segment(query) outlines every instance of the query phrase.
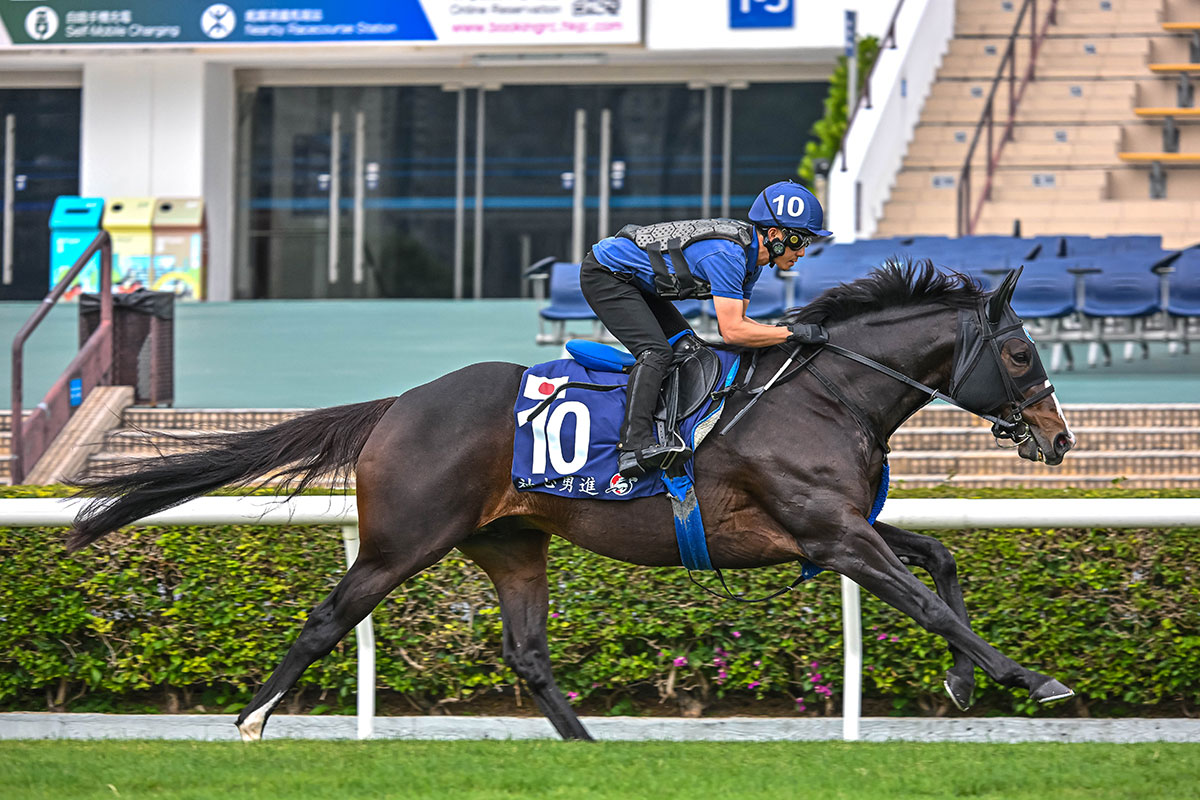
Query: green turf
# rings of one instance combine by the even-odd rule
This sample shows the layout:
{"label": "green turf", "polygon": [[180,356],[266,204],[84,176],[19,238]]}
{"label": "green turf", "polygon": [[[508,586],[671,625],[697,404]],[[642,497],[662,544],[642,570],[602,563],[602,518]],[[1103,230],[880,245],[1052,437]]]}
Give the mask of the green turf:
{"label": "green turf", "polygon": [[473,798],[815,798],[980,798],[1044,800],[1195,797],[1200,779],[1200,745],[893,743],[740,743],[386,742],[309,742],[276,740],[257,744],[181,742],[0,742],[0,797],[7,798],[289,798],[435,798],[442,800]]}

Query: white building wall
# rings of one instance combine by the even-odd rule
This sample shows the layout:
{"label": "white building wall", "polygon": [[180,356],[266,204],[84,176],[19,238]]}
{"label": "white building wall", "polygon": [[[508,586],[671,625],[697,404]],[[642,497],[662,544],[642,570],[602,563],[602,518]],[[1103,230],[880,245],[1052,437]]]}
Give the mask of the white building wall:
{"label": "white building wall", "polygon": [[839,242],[847,243],[874,235],[927,98],[954,33],[954,0],[906,0],[897,19],[896,47],[881,50],[870,84],[871,109],[861,106],[846,137],[843,154],[835,158],[829,176],[829,208],[827,212],[827,225]]}

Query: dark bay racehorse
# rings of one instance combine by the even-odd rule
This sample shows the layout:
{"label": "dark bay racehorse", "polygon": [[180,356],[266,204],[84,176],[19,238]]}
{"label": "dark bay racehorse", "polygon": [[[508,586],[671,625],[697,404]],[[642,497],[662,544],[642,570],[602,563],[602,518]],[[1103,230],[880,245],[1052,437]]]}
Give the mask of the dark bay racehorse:
{"label": "dark bay racehorse", "polygon": [[[811,363],[820,373],[797,369],[795,348],[760,350],[752,389],[783,370],[783,376],[725,436],[714,435],[697,453],[696,480],[712,562],[718,568],[757,567],[805,559],[847,576],[948,642],[954,659],[945,687],[960,708],[970,705],[976,664],[1000,684],[1027,689],[1039,703],[1071,696],[1067,686],[1010,660],[975,634],[969,624],[952,556],[938,540],[866,520],[878,487],[884,455],[882,445],[901,423],[929,401],[932,389],[950,391],[973,412],[997,414],[1022,457],[1057,465],[1074,442],[1032,344],[1009,305],[1016,271],[989,295],[961,275],[941,273],[925,264],[887,265],[861,280],[831,290],[790,318],[826,324],[833,342],[927,386],[924,390],[837,351],[822,351]],[[300,488],[330,470],[356,470],[361,549],[357,560],[328,597],[315,608],[283,661],[236,720],[243,739],[259,740],[268,716],[311,663],[324,656],[393,589],[458,548],[494,581],[502,611],[504,655],[563,738],[590,738],[553,678],[548,657],[546,556],[551,535],[617,560],[649,566],[681,565],[669,501],[663,496],[618,502],[570,499],[515,490],[510,477],[515,401],[523,368],[510,363],[482,363],[459,370],[394,398],[315,411],[265,430],[209,436],[201,450],[165,456],[86,481],[84,491],[97,497],[78,517],[68,544],[73,551],[124,525],[227,484],[246,483],[266,474],[289,475]],[[925,568],[935,580],[935,595],[904,564]],[[748,394],[731,396],[725,420],[747,405]]]}

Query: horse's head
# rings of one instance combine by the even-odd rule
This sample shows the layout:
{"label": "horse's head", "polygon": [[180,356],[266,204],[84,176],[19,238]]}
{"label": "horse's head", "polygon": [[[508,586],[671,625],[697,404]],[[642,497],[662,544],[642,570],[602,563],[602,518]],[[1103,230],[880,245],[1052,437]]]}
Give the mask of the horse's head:
{"label": "horse's head", "polygon": [[1022,458],[1057,465],[1076,442],[1057,400],[1035,345],[1010,302],[1023,267],[1009,272],[997,288],[983,297],[977,307],[960,311],[952,374],[948,394],[965,408],[979,414],[999,417],[1001,422],[993,426],[993,434],[999,439],[1013,439]]}

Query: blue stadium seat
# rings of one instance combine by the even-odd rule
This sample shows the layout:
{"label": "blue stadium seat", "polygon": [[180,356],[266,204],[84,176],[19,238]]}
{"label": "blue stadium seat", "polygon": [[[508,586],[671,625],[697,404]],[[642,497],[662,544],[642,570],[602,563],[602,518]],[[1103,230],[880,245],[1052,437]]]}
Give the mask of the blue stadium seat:
{"label": "blue stadium seat", "polygon": [[580,264],[569,262],[555,262],[550,269],[549,294],[549,304],[538,311],[541,317],[548,320],[565,320],[594,319],[595,315],[583,296],[580,286]]}
{"label": "blue stadium seat", "polygon": [[1139,317],[1153,314],[1161,310],[1160,299],[1159,277],[1150,271],[1151,262],[1135,266],[1130,263],[1111,258],[1095,264],[1102,271],[1084,276],[1083,302],[1079,310],[1087,316],[1096,317]]}
{"label": "blue stadium seat", "polygon": [[[751,319],[766,320],[780,317],[794,302],[789,296],[789,282],[795,282],[795,278],[782,278],[776,269],[764,266],[764,272],[755,285],[746,312]],[[803,262],[798,262],[796,269]]]}
{"label": "blue stadium seat", "polygon": [[1065,257],[1084,257],[1103,256],[1115,253],[1144,252],[1149,251],[1162,252],[1162,240],[1160,235],[1123,235],[1098,238],[1083,236],[1063,236]]}
{"label": "blue stadium seat", "polygon": [[1169,294],[1166,309],[1172,316],[1200,318],[1200,249],[1191,249],[1183,252],[1181,256],[1170,265],[1174,268],[1168,279]]}
{"label": "blue stadium seat", "polygon": [[1015,312],[1024,319],[1055,318],[1067,316],[1075,311],[1075,277],[1067,271],[1069,267],[1080,266],[1075,262],[1055,259],[1053,263],[1044,263],[1040,261],[1024,270],[1017,284],[1011,304]]}

